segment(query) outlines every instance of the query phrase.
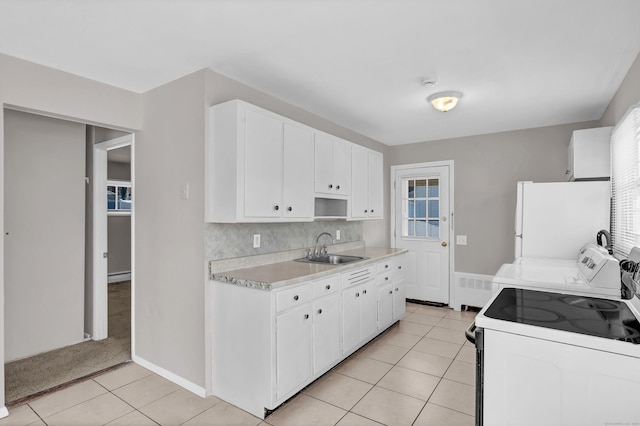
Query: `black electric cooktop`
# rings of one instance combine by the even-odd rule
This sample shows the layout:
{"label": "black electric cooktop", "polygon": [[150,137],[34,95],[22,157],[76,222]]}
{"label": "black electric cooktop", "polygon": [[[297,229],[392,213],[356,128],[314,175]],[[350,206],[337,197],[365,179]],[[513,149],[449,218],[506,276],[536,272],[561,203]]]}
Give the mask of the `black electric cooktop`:
{"label": "black electric cooktop", "polygon": [[622,301],[513,288],[504,288],[484,313],[486,317],[536,326],[588,335],[640,344],[640,323],[626,304]]}

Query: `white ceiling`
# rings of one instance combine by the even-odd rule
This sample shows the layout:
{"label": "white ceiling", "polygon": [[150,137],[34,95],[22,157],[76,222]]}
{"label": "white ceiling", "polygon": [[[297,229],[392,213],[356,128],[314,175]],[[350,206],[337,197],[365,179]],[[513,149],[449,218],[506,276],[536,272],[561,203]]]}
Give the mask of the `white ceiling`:
{"label": "white ceiling", "polygon": [[[383,143],[393,145],[599,119],[640,50],[640,1],[636,0],[189,0],[0,0],[0,52],[141,93],[204,67],[207,67]],[[465,95],[455,110],[445,114],[434,111],[424,98],[441,90],[461,90]],[[433,89],[424,88],[419,81],[425,75],[436,75],[440,83]]]}

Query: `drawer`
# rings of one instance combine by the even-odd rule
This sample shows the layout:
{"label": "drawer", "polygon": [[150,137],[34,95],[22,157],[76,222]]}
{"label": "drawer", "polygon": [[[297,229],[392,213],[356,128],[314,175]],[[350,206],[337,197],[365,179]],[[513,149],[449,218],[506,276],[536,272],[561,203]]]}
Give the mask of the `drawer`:
{"label": "drawer", "polygon": [[396,267],[396,263],[395,259],[391,258],[389,258],[382,262],[377,263],[377,273],[380,274],[389,271],[394,270]]}
{"label": "drawer", "polygon": [[294,306],[298,306],[310,301],[312,296],[312,290],[311,285],[307,284],[293,288],[280,291],[276,294],[276,312],[280,312]]}
{"label": "drawer", "polygon": [[391,269],[383,273],[379,274],[378,273],[377,279],[376,281],[378,285],[382,284],[391,283],[394,281],[395,274],[395,270]]}
{"label": "drawer", "polygon": [[313,283],[313,298],[315,299],[320,297],[338,292],[340,288],[340,275],[335,275],[330,277],[317,281]]}

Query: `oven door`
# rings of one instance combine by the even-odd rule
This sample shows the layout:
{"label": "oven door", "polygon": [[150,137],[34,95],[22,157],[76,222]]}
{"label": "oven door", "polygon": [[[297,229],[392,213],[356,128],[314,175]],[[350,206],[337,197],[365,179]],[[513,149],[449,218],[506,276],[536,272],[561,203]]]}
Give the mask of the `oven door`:
{"label": "oven door", "polygon": [[476,348],[476,391],[475,414],[475,426],[483,426],[483,403],[484,391],[483,387],[484,379],[484,329],[476,327],[475,320],[465,332],[465,335],[468,341],[474,344]]}

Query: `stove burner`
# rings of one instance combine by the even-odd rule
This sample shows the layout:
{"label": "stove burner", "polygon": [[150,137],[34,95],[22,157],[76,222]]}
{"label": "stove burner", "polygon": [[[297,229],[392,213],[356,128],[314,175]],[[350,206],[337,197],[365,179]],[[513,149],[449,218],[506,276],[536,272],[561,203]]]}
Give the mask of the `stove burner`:
{"label": "stove burner", "polygon": [[620,305],[612,301],[601,299],[589,297],[575,296],[568,296],[561,296],[558,300],[566,304],[576,307],[586,309],[611,312],[616,312],[620,311]]}
{"label": "stove burner", "polygon": [[510,316],[515,316],[527,318],[528,320],[537,322],[548,323],[559,322],[566,319],[556,312],[543,308],[527,306],[510,305],[502,308],[501,311]]}
{"label": "stove burner", "polygon": [[639,344],[640,342],[640,331],[623,323],[617,322],[608,322],[596,319],[576,319],[568,321],[576,328],[576,331],[586,334],[600,336],[605,336],[614,339]]}

